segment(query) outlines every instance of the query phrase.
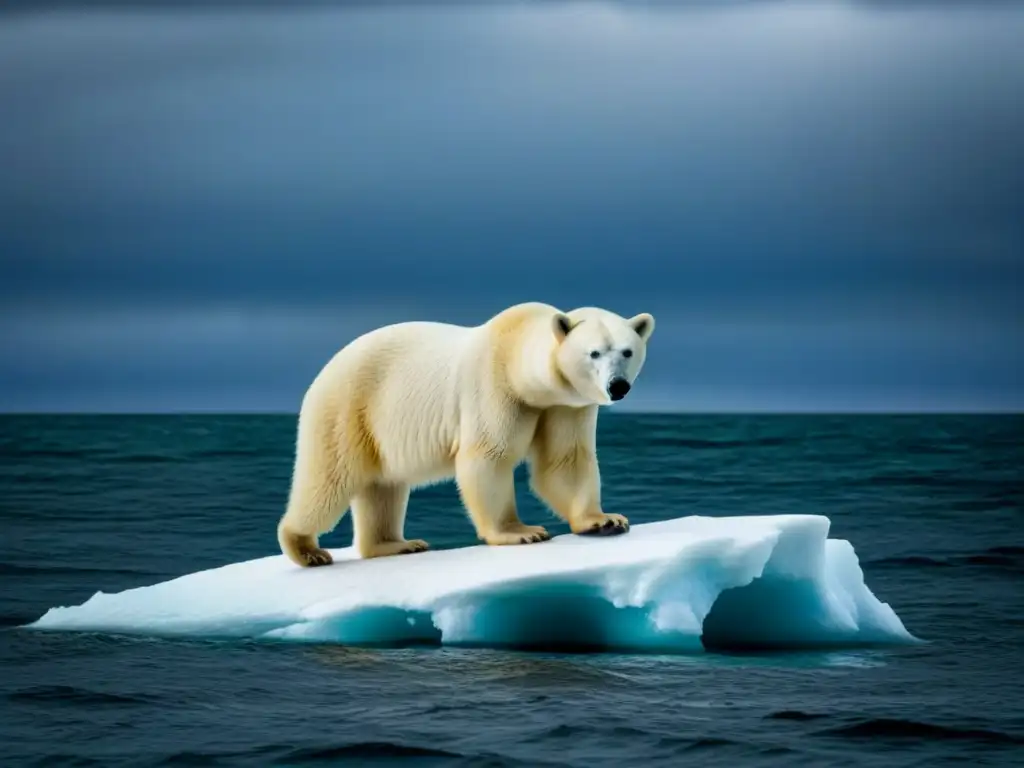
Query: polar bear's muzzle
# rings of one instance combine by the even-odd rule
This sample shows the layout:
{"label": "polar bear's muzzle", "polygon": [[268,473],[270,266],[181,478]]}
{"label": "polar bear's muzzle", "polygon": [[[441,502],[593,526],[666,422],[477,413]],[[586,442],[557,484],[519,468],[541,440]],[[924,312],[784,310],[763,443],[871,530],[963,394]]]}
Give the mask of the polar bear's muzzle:
{"label": "polar bear's muzzle", "polygon": [[630,382],[624,378],[620,377],[616,377],[609,382],[608,389],[608,394],[612,401],[620,401],[627,395],[631,388]]}

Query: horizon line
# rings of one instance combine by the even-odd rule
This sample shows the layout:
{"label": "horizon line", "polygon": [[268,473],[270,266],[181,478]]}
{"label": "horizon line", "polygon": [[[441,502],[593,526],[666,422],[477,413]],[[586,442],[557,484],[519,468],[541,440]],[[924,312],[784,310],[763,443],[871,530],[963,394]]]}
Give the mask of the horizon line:
{"label": "horizon line", "polygon": [[[721,410],[697,409],[608,410],[608,414],[618,417],[641,416],[1024,416],[1024,409],[905,409],[865,408],[861,409],[801,409],[797,410],[777,409],[725,409]],[[50,417],[73,416],[122,417],[152,416],[173,417],[218,416],[264,416],[298,418],[299,411],[273,410],[136,410],[115,411],[99,410],[16,410],[10,411],[0,410],[0,417]]]}

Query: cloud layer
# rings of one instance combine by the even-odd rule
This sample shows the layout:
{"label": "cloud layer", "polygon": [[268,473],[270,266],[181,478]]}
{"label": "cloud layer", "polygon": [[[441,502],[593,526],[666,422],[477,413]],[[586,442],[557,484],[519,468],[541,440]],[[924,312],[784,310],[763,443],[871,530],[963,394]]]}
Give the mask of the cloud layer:
{"label": "cloud layer", "polygon": [[850,5],[744,5],[727,9],[558,4],[547,6],[340,8],[270,11],[71,12],[9,15],[0,31],[0,322],[0,409],[295,409],[315,369],[355,334],[383,323],[422,317],[475,324],[507,304],[536,298],[568,307],[597,303],[626,314],[653,311],[660,325],[635,407],[713,408],[1020,408],[1023,341],[1020,292],[1024,267],[1024,9],[1017,4],[872,10]]}

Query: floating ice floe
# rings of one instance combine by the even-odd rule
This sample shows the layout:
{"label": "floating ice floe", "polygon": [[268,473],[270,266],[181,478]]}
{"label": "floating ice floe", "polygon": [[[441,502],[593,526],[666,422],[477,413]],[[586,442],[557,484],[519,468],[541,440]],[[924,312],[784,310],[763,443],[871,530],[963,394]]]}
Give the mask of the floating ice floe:
{"label": "floating ice floe", "polygon": [[304,570],[278,555],[194,573],[161,583],[113,594],[98,593],[80,606],[51,608],[30,629],[94,631],[125,634],[328,642],[356,645],[433,644],[556,649],[598,649],[624,651],[689,652],[709,648],[791,649],[910,643],[915,641],[894,611],[867,588],[854,548],[847,541],[828,538],[830,522],[825,516],[688,517],[633,526],[628,534],[605,538],[564,535],[540,544],[502,547],[476,546],[361,561],[351,548],[332,550],[334,565]]}

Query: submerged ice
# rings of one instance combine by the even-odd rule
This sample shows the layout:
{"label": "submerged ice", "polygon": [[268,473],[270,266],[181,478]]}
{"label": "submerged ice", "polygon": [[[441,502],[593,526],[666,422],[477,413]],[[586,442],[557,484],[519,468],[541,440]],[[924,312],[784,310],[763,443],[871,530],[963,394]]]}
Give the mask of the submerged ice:
{"label": "submerged ice", "polygon": [[333,550],[334,566],[302,570],[279,555],[230,565],[115,594],[98,593],[80,606],[51,608],[30,628],[218,638],[237,637],[368,645],[421,643],[531,648],[586,648],[631,651],[689,652],[707,648],[803,648],[910,642],[914,640],[890,606],[879,601],[865,584],[857,557],[849,542],[828,538],[830,521],[824,516],[691,517],[635,526],[624,537],[594,538],[565,535],[540,544],[505,547],[479,546],[362,561],[351,549]]}

